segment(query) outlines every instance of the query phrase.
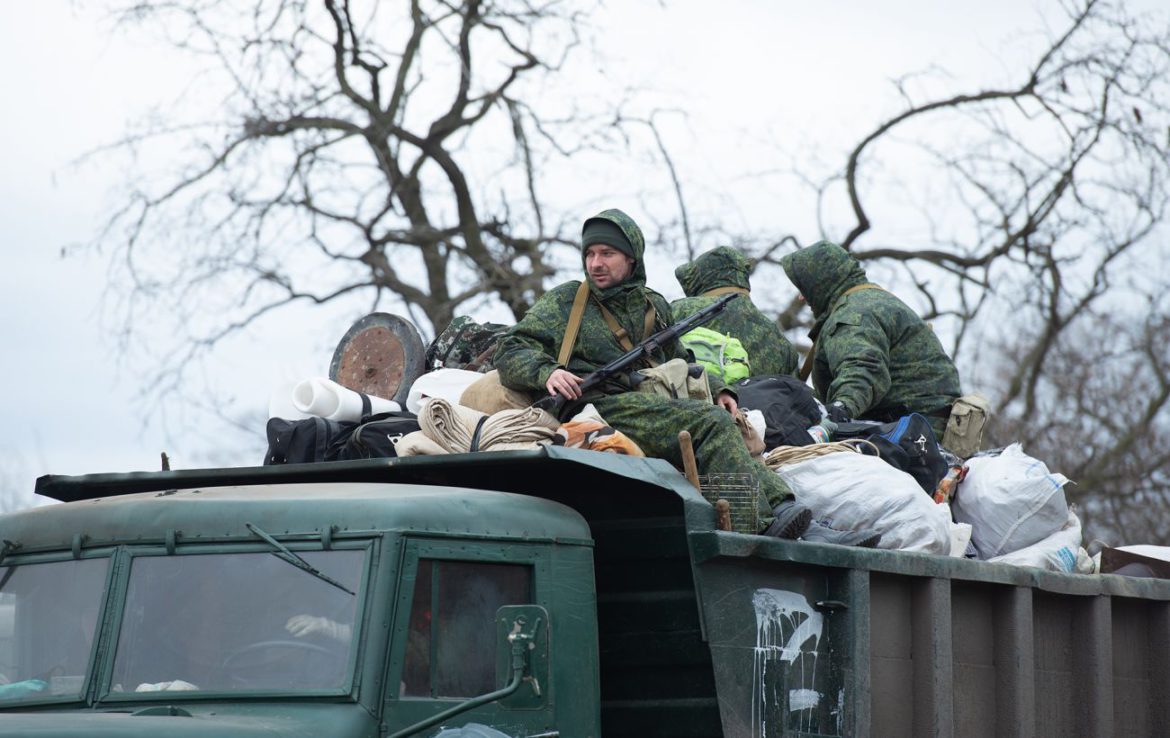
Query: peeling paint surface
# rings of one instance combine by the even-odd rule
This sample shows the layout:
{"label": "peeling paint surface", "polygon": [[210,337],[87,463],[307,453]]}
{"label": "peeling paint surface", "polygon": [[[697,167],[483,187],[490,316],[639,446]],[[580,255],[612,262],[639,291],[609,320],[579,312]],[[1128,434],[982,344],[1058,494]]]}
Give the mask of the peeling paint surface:
{"label": "peeling paint surface", "polygon": [[[777,715],[777,709],[768,707],[782,696],[778,690],[789,684],[796,685],[785,694],[788,713],[799,712],[797,729],[812,731],[812,711],[820,702],[822,695],[810,687],[815,683],[818,647],[823,633],[823,616],[813,608],[802,594],[779,589],[756,589],[752,598],[757,627],[757,640],[754,659],[752,720],[753,738],[767,738],[780,735],[784,725],[768,725],[769,717]],[[778,668],[780,672],[769,673]]]}

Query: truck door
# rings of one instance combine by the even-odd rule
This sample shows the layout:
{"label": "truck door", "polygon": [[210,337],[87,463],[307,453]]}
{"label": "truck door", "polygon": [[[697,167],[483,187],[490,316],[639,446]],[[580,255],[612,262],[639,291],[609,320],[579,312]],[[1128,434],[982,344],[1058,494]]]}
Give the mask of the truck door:
{"label": "truck door", "polygon": [[[496,614],[501,607],[512,605],[541,605],[551,610],[544,594],[550,577],[547,545],[479,542],[455,542],[407,537],[404,544],[387,677],[385,716],[388,736],[473,699],[500,689],[510,680],[507,654],[502,654]],[[510,736],[556,735],[551,685],[538,683],[525,683],[511,696],[484,704],[450,718],[441,726],[454,727],[470,723],[485,724]],[[548,623],[543,623],[537,654],[539,673],[548,674]],[[419,732],[420,737],[437,734],[440,725]]]}

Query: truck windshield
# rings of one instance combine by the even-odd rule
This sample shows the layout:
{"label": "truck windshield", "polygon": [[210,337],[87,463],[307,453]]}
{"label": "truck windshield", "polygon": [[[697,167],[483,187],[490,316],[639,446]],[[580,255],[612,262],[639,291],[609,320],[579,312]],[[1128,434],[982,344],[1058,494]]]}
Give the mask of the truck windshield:
{"label": "truck windshield", "polygon": [[75,699],[80,697],[89,671],[95,630],[105,589],[109,558],[97,558],[0,567],[0,705],[32,700]]}
{"label": "truck windshield", "polygon": [[[336,691],[346,688],[359,598],[269,553],[136,556],[132,561],[124,612],[116,646],[112,682],[112,692],[167,692],[170,700],[182,691]],[[361,550],[299,552],[311,566],[358,593],[366,552]]]}

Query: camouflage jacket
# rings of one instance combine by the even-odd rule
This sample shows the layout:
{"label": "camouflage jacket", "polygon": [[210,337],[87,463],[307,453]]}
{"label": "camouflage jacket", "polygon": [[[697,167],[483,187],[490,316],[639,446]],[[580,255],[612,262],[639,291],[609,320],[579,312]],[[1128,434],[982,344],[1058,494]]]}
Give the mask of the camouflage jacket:
{"label": "camouflage jacket", "polygon": [[[603,318],[598,303],[604,304],[636,344],[643,339],[647,306],[652,305],[656,312],[655,331],[674,322],[670,307],[661,295],[645,286],[646,276],[643,257],[645,248],[642,232],[633,220],[620,210],[609,209],[594,217],[609,219],[623,230],[635,251],[635,263],[631,275],[620,284],[600,290],[590,282],[591,299],[587,302],[574,349],[565,368],[581,378],[626,353]],[[580,282],[570,281],[555,287],[540,298],[519,322],[506,332],[499,342],[493,363],[504,385],[517,390],[544,393],[547,379],[558,366],[557,359],[573,302]],[[661,349],[654,357],[658,362],[687,356],[680,342],[674,341]],[[715,379],[712,383],[713,396],[725,387]]]}
{"label": "camouflage jacket", "polygon": [[899,298],[882,289],[865,289],[845,294],[850,288],[867,283],[864,268],[839,245],[823,241],[782,257],[781,263],[791,281],[804,296],[813,311],[815,322],[809,335],[816,343],[812,379],[818,397],[826,403],[840,401],[854,417],[886,420],[908,410],[928,414],[947,409],[961,393],[957,370],[930,326]]}
{"label": "camouflage jacket", "polygon": [[[708,323],[707,327],[738,339],[747,351],[752,375],[796,375],[798,367],[798,355],[795,349],[783,335],[774,321],[765,316],[751,301],[749,295],[743,295],[730,303],[721,313]],[[751,265],[748,259],[736,250],[723,246],[712,250],[677,268],[675,274],[687,297],[674,301],[671,305],[675,318],[680,319],[703,309],[717,300],[718,296],[704,297],[703,293],[722,287],[737,287],[750,290],[749,276]]]}

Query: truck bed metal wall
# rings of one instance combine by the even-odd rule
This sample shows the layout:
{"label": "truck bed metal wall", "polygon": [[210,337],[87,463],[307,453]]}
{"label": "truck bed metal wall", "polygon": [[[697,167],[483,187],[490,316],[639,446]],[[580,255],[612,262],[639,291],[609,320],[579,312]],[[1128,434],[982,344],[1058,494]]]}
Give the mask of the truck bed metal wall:
{"label": "truck bed metal wall", "polygon": [[1170,735],[1170,581],[1071,575],[917,554],[851,549],[711,532],[693,532],[691,539],[704,620],[715,674],[724,733],[729,738],[765,736],[931,736],[1092,737]]}
{"label": "truck bed metal wall", "polygon": [[681,516],[665,518],[590,519],[593,532],[598,611],[602,735],[606,738],[642,738],[652,736],[676,738],[715,738],[722,735],[710,654],[701,636],[699,613]]}

